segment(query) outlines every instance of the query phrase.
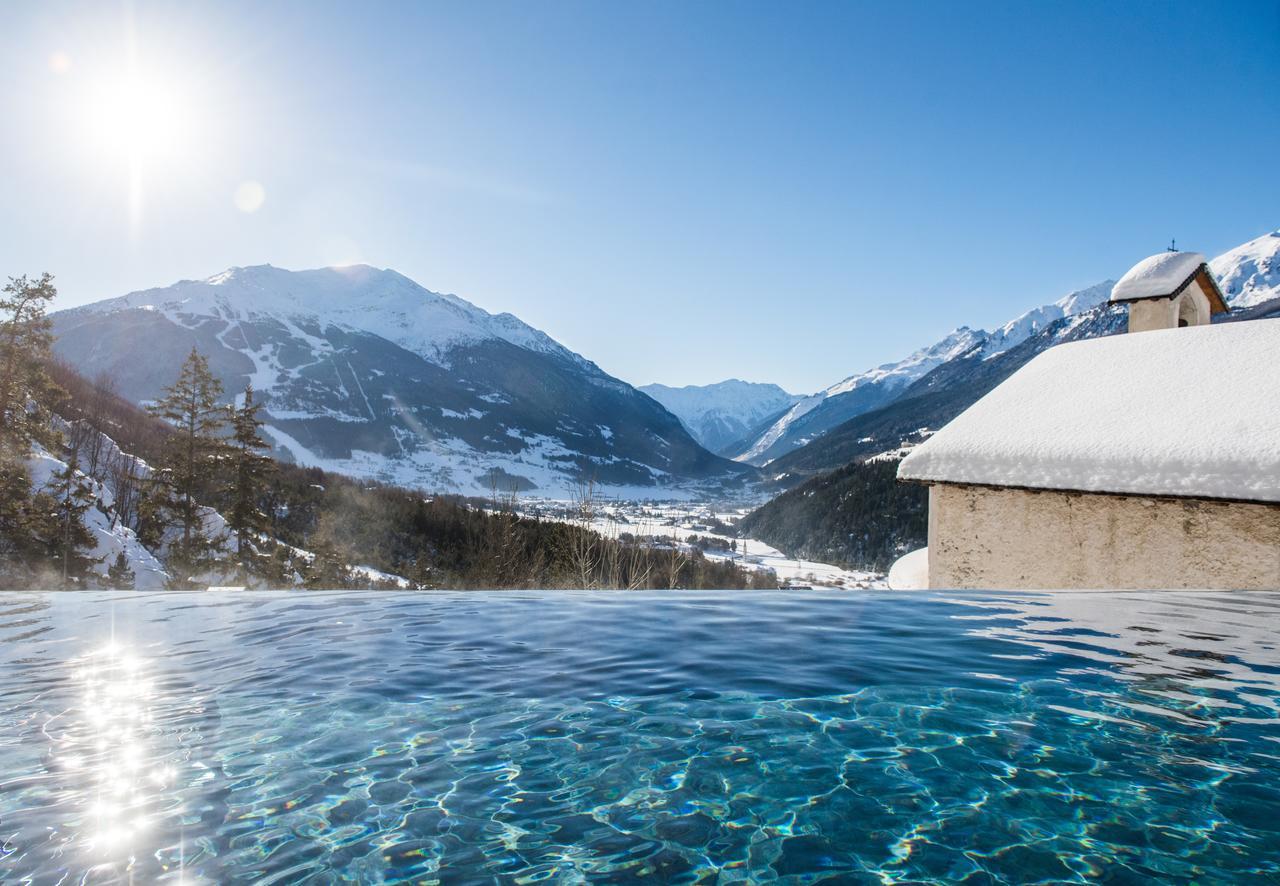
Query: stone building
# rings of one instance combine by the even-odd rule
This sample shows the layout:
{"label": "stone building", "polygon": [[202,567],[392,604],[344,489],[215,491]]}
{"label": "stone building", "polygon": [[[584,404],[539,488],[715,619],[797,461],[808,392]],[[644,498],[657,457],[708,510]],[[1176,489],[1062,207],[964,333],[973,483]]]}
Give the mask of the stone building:
{"label": "stone building", "polygon": [[1059,345],[1043,352],[917,448],[900,465],[899,478],[929,485],[928,549],[907,555],[890,575],[890,585],[941,588],[1280,588],[1280,319],[1209,325],[1210,317],[1228,309],[1200,254],[1169,252],[1142,261],[1114,286],[1112,301],[1129,304],[1129,334]]}
{"label": "stone building", "polygon": [[1228,306],[1202,255],[1198,253],[1169,251],[1149,257],[1136,265],[1114,286],[1110,299],[1111,303],[1125,303],[1129,305],[1128,332],[1138,332],[1179,327],[1209,325],[1212,315],[1228,312]]}

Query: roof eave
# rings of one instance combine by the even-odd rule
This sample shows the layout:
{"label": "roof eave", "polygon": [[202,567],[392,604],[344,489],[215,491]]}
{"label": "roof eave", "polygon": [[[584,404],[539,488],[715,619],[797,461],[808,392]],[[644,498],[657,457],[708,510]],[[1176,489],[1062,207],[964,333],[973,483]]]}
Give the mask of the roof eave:
{"label": "roof eave", "polygon": [[1094,495],[1186,501],[1207,501],[1227,503],[1260,505],[1280,508],[1280,500],[1202,495],[1191,495],[1168,492],[1148,492],[1084,489],[1064,487],[1034,486],[933,478],[899,477],[899,481],[917,483],[923,485],[948,485],[977,487],[987,489],[1000,489],[1044,493],[1059,493],[1075,495]]}

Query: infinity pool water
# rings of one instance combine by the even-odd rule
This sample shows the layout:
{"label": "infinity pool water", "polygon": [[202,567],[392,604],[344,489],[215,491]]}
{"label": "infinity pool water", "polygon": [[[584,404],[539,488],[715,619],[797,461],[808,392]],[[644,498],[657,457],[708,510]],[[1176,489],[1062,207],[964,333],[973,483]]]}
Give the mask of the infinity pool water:
{"label": "infinity pool water", "polygon": [[1277,882],[1280,878],[1280,594],[909,594],[788,593],[679,594],[12,594],[0,596],[0,879],[4,882],[331,882],[340,880],[440,882],[931,882]]}

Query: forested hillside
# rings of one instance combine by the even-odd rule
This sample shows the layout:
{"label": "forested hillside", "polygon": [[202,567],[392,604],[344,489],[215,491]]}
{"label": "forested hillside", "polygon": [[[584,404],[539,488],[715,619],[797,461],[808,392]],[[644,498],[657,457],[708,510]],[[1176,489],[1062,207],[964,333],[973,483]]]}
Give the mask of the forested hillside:
{"label": "forested hillside", "polygon": [[[0,305],[0,485],[0,587],[133,587],[142,575],[162,577],[167,587],[197,588],[214,583],[267,587],[355,588],[376,586],[483,588],[523,587],[728,588],[776,585],[771,573],[746,571],[667,540],[608,538],[583,526],[540,521],[516,516],[510,492],[484,501],[432,494],[277,462],[264,456],[254,392],[246,388],[230,408],[219,405],[221,389],[202,356],[194,350],[151,414],[115,394],[110,376],[89,380],[51,358],[52,337],[44,309],[55,294],[48,276],[36,281],[12,280]],[[111,562],[103,562],[103,551],[115,552]]]}
{"label": "forested hillside", "polygon": [[815,477],[798,487],[780,495],[751,513],[739,525],[740,534],[762,540],[792,556],[863,570],[885,571],[901,553],[925,545],[927,530],[927,489],[922,485],[901,483],[896,479],[897,459],[851,463],[834,471]]}

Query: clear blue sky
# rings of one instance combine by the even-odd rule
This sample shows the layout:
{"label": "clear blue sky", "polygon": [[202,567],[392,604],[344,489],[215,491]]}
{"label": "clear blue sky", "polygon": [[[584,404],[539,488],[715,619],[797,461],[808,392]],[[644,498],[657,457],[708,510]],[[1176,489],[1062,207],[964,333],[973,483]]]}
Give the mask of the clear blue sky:
{"label": "clear blue sky", "polygon": [[[53,271],[66,306],[258,262],[296,268],[360,261],[399,270],[431,289],[454,292],[492,311],[511,311],[629,382],[706,383],[734,376],[808,392],[932,341],[957,325],[995,325],[1028,308],[1122,271],[1169,242],[1213,254],[1280,226],[1280,7],[1275,3],[450,3],[7,3],[0,10],[3,212],[0,216],[0,275]],[[130,33],[138,73],[128,82]]]}

